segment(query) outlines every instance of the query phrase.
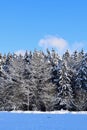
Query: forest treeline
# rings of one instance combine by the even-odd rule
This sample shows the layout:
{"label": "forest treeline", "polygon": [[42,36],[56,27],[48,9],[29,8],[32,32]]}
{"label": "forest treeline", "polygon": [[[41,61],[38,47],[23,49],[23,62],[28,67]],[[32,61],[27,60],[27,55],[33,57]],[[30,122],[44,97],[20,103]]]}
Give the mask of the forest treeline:
{"label": "forest treeline", "polygon": [[5,55],[0,54],[0,111],[10,111],[14,110],[33,111],[55,111],[63,109],[63,110],[76,111],[86,111],[87,109],[87,53],[84,53],[83,49],[80,52],[74,51],[71,55],[68,50],[60,57],[57,52],[53,49],[50,51],[47,49],[48,50],[44,53],[43,51],[39,51],[35,50],[34,52],[29,51],[26,51],[24,56],[8,53],[7,55],[3,54]]}

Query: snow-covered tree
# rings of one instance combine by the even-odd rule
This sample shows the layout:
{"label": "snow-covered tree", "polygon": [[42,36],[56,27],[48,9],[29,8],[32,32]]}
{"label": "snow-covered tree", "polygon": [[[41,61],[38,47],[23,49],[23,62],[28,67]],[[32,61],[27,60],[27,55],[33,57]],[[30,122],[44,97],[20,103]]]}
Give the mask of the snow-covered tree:
{"label": "snow-covered tree", "polygon": [[48,59],[44,59],[44,63],[42,65],[42,76],[40,77],[42,77],[41,81],[42,91],[41,89],[42,93],[41,91],[42,95],[41,93],[42,96],[41,97],[43,102],[44,102],[46,109],[46,111],[50,111],[54,109],[54,103],[57,93],[56,89],[57,91],[57,87],[55,83],[54,85],[52,80],[53,76],[53,72],[52,74],[53,66],[50,60],[51,59],[46,58]]}
{"label": "snow-covered tree", "polygon": [[[75,74],[75,80],[74,89],[75,97],[75,101],[77,108],[77,110],[83,110],[84,103],[85,105],[87,101],[87,54],[86,54],[83,59],[78,69]],[[85,108],[86,110],[87,108],[87,107]],[[77,100],[78,98],[78,102]]]}
{"label": "snow-covered tree", "polygon": [[71,85],[71,74],[70,76],[69,71],[65,63],[63,62],[61,66],[61,69],[57,70],[59,71],[59,79],[58,92],[59,104],[61,107],[61,109],[71,109],[72,105],[71,107],[71,102],[73,99],[73,93]]}
{"label": "snow-covered tree", "polygon": [[3,63],[2,58],[2,54],[0,54],[0,74],[2,71],[2,65]]}
{"label": "snow-covered tree", "polygon": [[9,53],[5,55],[0,54],[0,110],[8,110],[6,111],[15,110],[33,110],[50,111],[55,110],[66,109],[71,111],[76,110],[76,111],[87,110],[87,54],[85,54],[83,50],[80,52],[75,51],[73,54],[70,54],[68,50],[65,52],[62,58],[60,58],[56,51],[53,48],[51,52],[50,50],[49,52],[48,48],[46,53],[44,52],[35,50],[33,53],[30,51],[26,51],[24,56],[20,54],[20,55],[13,54]]}

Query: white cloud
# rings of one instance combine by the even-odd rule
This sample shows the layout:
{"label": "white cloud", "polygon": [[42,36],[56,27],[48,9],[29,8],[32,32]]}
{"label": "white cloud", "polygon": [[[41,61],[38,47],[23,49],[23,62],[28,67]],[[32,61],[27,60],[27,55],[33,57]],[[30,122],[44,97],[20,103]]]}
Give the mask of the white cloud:
{"label": "white cloud", "polygon": [[79,51],[83,48],[84,50],[85,46],[85,43],[83,42],[76,42],[69,44],[68,41],[67,41],[64,39],[60,37],[48,35],[48,36],[43,37],[45,38],[40,39],[39,44],[39,46],[43,48],[44,49],[49,48],[53,48],[57,49],[59,54],[62,54],[68,49],[71,53],[76,50],[80,50]]}
{"label": "white cloud", "polygon": [[20,55],[20,53],[23,57],[26,51],[24,50],[19,50],[15,52],[16,55]]}
{"label": "white cloud", "polygon": [[66,50],[68,46],[68,42],[62,38],[55,36],[47,36],[45,37],[39,41],[39,46],[44,48],[44,49],[48,48],[52,48],[52,47],[57,49],[57,50],[61,52],[65,50],[65,48]]}
{"label": "white cloud", "polygon": [[[86,50],[86,47],[85,47],[87,44],[86,42],[76,42],[69,44],[68,41],[67,42],[64,38],[56,36],[49,35],[47,36],[43,37],[45,38],[40,39],[38,44],[39,44],[40,47],[42,47],[42,49],[46,50],[47,48],[52,49],[53,48],[57,50],[60,55],[64,54],[64,53],[67,49],[71,52],[69,53],[72,53],[76,50],[80,51],[82,49]],[[21,49],[15,52],[15,54],[19,55],[20,54],[24,56],[24,55],[26,51],[26,50]]]}
{"label": "white cloud", "polygon": [[69,46],[69,50],[72,52],[76,50],[80,51],[82,49],[86,50],[85,49],[85,44],[87,43],[83,42],[74,42],[70,48]]}

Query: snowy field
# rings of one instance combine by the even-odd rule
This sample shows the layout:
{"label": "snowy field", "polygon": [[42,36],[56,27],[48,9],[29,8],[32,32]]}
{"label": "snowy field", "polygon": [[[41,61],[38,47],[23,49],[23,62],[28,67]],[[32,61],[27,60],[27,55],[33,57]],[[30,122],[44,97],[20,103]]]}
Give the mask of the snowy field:
{"label": "snowy field", "polygon": [[37,112],[39,113],[33,112],[35,113],[31,112],[27,112],[29,113],[25,112],[26,113],[21,112],[0,112],[0,130],[87,130],[87,114],[83,112],[81,113],[76,113],[60,112],[56,112],[48,113],[50,112],[44,113]]}

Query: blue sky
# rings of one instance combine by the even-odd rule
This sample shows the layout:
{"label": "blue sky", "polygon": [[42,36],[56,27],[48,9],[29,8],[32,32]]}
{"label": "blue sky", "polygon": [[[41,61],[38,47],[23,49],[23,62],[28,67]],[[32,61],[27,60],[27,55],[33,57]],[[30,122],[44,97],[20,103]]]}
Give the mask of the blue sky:
{"label": "blue sky", "polygon": [[87,115],[85,114],[61,114],[63,115],[59,114],[24,114],[22,113],[23,114],[12,113],[14,114],[7,112],[9,113],[3,113],[5,112],[1,113],[0,111],[0,130],[87,130]]}
{"label": "blue sky", "polygon": [[38,0],[1,0],[0,3],[0,52],[4,53],[11,52],[15,52],[21,50],[34,50],[34,48],[40,49],[51,48],[56,48],[61,52],[67,49],[67,48],[71,50],[72,51],[76,49],[80,49],[85,48],[83,49],[87,50],[87,0],[74,0],[73,1],[67,0],[42,0],[44,1]]}

